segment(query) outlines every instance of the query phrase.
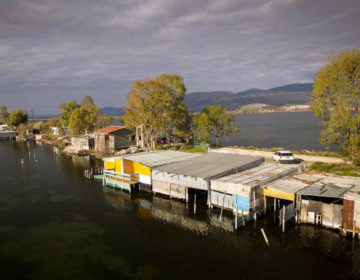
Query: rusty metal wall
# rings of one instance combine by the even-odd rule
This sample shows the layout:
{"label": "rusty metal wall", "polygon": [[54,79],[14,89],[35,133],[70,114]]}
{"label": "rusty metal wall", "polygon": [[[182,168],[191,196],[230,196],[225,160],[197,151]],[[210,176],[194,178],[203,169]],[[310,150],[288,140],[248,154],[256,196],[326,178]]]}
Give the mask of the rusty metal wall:
{"label": "rusty metal wall", "polygon": [[353,228],[354,209],[354,201],[350,200],[344,200],[343,203],[343,228],[345,231],[349,229],[350,230],[354,229]]}

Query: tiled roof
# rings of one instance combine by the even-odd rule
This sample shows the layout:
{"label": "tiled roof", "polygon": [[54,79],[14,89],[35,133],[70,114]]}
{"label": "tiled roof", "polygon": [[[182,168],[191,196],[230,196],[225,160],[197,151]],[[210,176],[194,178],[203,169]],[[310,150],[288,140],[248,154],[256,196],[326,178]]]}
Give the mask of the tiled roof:
{"label": "tiled roof", "polygon": [[104,127],[96,130],[95,132],[98,133],[112,133],[122,129],[124,129],[127,127],[125,126],[106,126],[108,127]]}

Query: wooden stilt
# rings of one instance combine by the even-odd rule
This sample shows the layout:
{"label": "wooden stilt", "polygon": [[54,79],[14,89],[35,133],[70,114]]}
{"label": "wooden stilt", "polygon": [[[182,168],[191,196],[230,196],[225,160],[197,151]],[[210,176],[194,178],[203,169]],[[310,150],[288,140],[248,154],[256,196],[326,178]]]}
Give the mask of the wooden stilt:
{"label": "wooden stilt", "polygon": [[196,214],[196,193],[194,196],[194,214]]}
{"label": "wooden stilt", "polygon": [[282,215],[283,213],[282,218],[282,232],[285,232],[285,214],[286,208],[284,204],[283,206],[283,211]]}

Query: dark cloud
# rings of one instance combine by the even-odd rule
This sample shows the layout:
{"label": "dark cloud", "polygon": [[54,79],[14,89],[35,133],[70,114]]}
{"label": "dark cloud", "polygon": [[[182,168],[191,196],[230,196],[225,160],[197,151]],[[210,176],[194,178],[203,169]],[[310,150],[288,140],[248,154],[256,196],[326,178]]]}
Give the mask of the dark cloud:
{"label": "dark cloud", "polygon": [[264,88],[295,82],[310,82],[329,54],[360,46],[360,0],[266,0],[261,1],[225,0],[194,1],[190,0],[106,0],[102,1],[88,0],[37,1],[3,0],[0,4],[0,104],[6,104],[9,108],[23,107],[39,113],[55,112],[58,102],[74,99],[80,100],[82,95],[91,94],[100,106],[126,104],[126,95],[133,80],[154,76],[167,72],[183,74],[188,91],[226,90],[237,91],[253,87]]}

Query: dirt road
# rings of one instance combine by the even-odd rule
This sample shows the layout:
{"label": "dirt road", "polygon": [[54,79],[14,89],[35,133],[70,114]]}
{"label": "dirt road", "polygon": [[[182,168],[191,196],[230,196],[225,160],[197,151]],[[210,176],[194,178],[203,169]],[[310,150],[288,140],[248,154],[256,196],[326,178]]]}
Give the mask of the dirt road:
{"label": "dirt road", "polygon": [[[227,153],[243,155],[258,156],[262,156],[266,158],[272,158],[272,152],[270,152],[258,150],[240,149],[236,148],[220,148],[218,149],[211,149],[208,151],[214,152]],[[312,156],[310,155],[300,155],[294,154],[295,159],[301,159],[307,162],[314,162],[335,163],[345,163],[344,159],[331,157]]]}

